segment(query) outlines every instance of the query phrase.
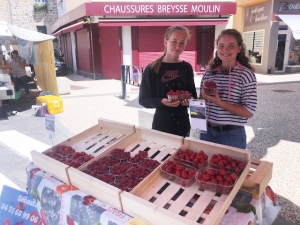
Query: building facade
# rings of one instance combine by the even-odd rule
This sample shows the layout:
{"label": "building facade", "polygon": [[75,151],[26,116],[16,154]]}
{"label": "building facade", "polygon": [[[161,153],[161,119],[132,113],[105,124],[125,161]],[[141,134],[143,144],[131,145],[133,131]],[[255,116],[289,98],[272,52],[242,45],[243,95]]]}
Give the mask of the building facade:
{"label": "building facade", "polygon": [[157,58],[163,53],[164,49],[163,40],[166,28],[172,25],[183,25],[188,27],[191,31],[192,35],[181,58],[191,64],[195,72],[200,72],[204,70],[208,62],[213,56],[215,45],[215,40],[217,36],[222,30],[231,25],[231,15],[236,13],[236,1],[194,1],[184,2],[186,1],[142,2],[134,1],[128,2],[124,1],[112,2],[94,1],[90,2],[74,3],[71,1],[65,1],[65,11],[60,12],[60,16],[51,28],[51,33],[60,38],[61,49],[65,57],[68,67],[73,69],[76,73],[90,77],[94,79],[120,79],[120,65],[133,65],[139,67],[144,67]]}
{"label": "building facade", "polygon": [[0,21],[4,21],[10,24],[21,27],[41,32],[48,34],[51,34],[50,29],[51,25],[55,22],[58,16],[57,11],[56,0],[4,0],[0,8]]}
{"label": "building facade", "polygon": [[[264,74],[276,74],[300,72],[300,34],[300,26],[295,22],[300,20],[300,6],[298,0],[291,0],[287,1],[275,0],[270,1],[260,0],[247,1],[243,0],[241,1],[237,0],[237,4],[238,8],[237,13],[234,17],[233,27],[242,32],[246,45],[247,53],[250,59],[251,65],[255,68],[256,72]],[[242,21],[242,23],[238,23],[238,21]]]}

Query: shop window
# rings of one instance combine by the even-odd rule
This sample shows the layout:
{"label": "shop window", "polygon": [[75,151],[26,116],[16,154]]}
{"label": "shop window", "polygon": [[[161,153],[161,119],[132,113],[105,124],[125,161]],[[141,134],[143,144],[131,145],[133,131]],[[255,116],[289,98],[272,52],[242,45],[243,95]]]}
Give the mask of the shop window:
{"label": "shop window", "polygon": [[300,40],[296,40],[290,52],[289,53],[288,65],[292,65],[290,66],[296,65],[300,65]]}
{"label": "shop window", "polygon": [[243,34],[244,38],[244,42],[246,46],[246,54],[249,58],[250,59],[250,63],[261,64],[262,62],[263,50],[264,34],[264,30],[258,30],[256,31],[244,32]]}

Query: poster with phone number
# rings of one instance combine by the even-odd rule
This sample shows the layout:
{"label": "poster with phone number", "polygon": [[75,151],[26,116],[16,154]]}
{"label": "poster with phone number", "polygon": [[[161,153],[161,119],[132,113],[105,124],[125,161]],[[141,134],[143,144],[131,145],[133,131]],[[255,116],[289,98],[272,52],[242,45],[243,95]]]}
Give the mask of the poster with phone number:
{"label": "poster with phone number", "polygon": [[0,201],[0,224],[5,225],[44,225],[48,224],[44,222],[42,217],[43,212],[38,212],[36,205],[36,202],[31,195],[27,195],[27,193],[10,187],[5,185],[4,184],[2,191]]}

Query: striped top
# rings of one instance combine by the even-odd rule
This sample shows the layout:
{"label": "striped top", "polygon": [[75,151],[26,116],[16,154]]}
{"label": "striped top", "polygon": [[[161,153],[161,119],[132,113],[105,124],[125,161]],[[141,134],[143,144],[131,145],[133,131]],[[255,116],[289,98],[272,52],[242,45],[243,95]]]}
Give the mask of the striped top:
{"label": "striped top", "polygon": [[[204,74],[202,79],[200,88],[202,88],[203,82],[207,80],[213,80],[217,85],[217,90],[221,101],[236,105],[243,105],[247,110],[253,114],[255,113],[257,104],[257,83],[255,75],[251,70],[245,67],[238,63],[237,66],[233,67],[226,71],[222,70],[219,66],[213,70],[207,69]],[[239,116],[221,108],[215,104],[208,101],[207,104],[206,113],[207,121],[217,124],[228,125],[233,125],[244,126],[247,122],[248,118]]]}

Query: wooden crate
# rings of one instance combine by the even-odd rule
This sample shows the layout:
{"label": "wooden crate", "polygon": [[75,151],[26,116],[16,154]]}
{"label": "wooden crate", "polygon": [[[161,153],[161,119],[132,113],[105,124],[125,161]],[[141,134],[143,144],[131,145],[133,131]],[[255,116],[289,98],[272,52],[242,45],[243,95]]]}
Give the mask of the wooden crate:
{"label": "wooden crate", "polygon": [[[131,156],[136,155],[140,150],[147,151],[149,157],[162,163],[178,149],[182,145],[183,141],[182,137],[161,132],[145,128],[136,127],[136,133],[130,136],[91,161],[89,164],[98,159],[106,156],[110,154],[110,152],[116,148],[121,148],[128,152],[131,152]],[[75,186],[81,190],[95,197],[120,210],[122,210],[122,205],[120,197],[121,190],[100,180],[82,172],[88,165],[87,164],[77,169],[73,168],[69,168],[68,172],[70,179],[71,184]],[[160,169],[158,168],[151,173]]]}
{"label": "wooden crate", "polygon": [[[250,154],[248,151],[212,143],[189,138],[185,138],[182,149],[190,149],[198,152],[202,149],[209,157],[213,154],[225,154],[247,162],[246,166],[229,195],[220,195],[211,191],[206,191],[199,190],[199,185],[196,181],[192,186],[185,188],[177,184],[162,177],[159,170],[153,172],[130,193],[126,192],[121,192],[121,199],[124,212],[143,221],[148,224],[173,225],[196,225],[200,224],[209,225],[217,225],[220,221],[242,184],[249,171],[250,165]],[[216,203],[209,215],[204,212],[209,203]],[[162,192],[163,186],[167,188]]]}
{"label": "wooden crate", "polygon": [[[106,151],[111,147],[115,145],[129,136],[135,133],[135,126],[123,123],[114,122],[109,120],[99,119],[98,124],[90,128],[59,144],[60,145],[65,145],[70,146],[77,152],[84,152],[90,155],[97,156]],[[31,154],[34,165],[38,167],[43,170],[52,174],[59,179],[66,183],[70,183],[69,178],[67,171],[69,166],[50,157],[42,153],[32,150]],[[52,147],[49,149],[45,151],[47,151],[52,149]]]}
{"label": "wooden crate", "polygon": [[251,158],[251,166],[249,172],[242,185],[241,190],[251,193],[253,198],[258,200],[261,196],[270,181],[272,177],[273,163],[266,161],[262,161],[257,159]]}

